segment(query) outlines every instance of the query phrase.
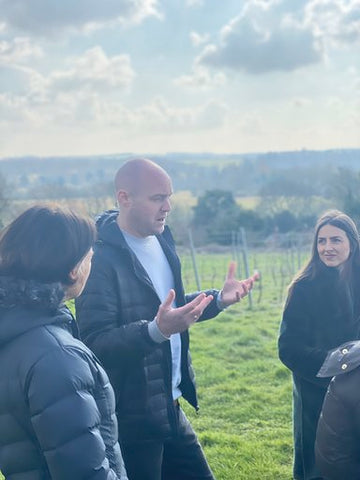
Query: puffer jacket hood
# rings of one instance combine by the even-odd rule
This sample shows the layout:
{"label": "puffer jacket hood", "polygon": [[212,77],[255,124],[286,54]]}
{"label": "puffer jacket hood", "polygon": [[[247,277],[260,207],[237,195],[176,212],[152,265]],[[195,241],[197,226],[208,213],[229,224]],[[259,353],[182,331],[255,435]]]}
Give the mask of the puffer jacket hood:
{"label": "puffer jacket hood", "polygon": [[97,217],[96,221],[96,225],[98,232],[98,239],[97,243],[100,244],[104,243],[113,246],[111,247],[119,248],[123,249],[126,245],[126,243],[122,233],[117,223],[117,219],[119,212],[118,210],[107,210]]}
{"label": "puffer jacket hood", "polygon": [[19,336],[32,329],[49,323],[49,313],[52,314],[51,319],[51,324],[62,323],[70,323],[74,320],[68,309],[62,303],[64,296],[64,291],[61,283],[45,284],[30,280],[19,279],[7,276],[0,276],[0,346],[4,345]]}
{"label": "puffer jacket hood", "polygon": [[116,219],[119,213],[119,211],[114,209],[110,209],[103,212],[97,216],[95,220],[96,222],[96,226],[99,232],[105,225],[106,225],[110,223],[115,220],[116,222]]}

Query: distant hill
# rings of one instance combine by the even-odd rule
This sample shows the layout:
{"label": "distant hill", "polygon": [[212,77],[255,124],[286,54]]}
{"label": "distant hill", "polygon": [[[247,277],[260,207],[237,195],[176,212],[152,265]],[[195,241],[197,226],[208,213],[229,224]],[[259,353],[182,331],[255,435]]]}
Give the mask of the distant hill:
{"label": "distant hill", "polygon": [[[197,196],[206,190],[217,189],[231,190],[235,195],[256,195],[262,187],[270,181],[292,178],[298,182],[304,181],[315,189],[321,188],[327,178],[341,169],[360,171],[360,149],[344,149],[340,150],[313,151],[309,150],[244,154],[178,153],[170,153],[163,155],[141,155],[152,159],[164,167],[171,176],[176,190],[189,190]],[[114,174],[124,161],[137,155],[130,153],[98,156],[32,157],[0,158],[0,172],[11,186],[13,198],[22,198],[36,194],[40,195],[41,191],[66,191],[73,195],[91,196],[98,194],[111,193]]]}

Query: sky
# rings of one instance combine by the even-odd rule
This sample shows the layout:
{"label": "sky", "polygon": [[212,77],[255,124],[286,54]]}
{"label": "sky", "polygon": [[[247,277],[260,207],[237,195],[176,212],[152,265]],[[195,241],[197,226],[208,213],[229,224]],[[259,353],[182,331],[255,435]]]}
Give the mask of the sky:
{"label": "sky", "polygon": [[207,152],[218,153],[243,153],[311,149],[360,148],[360,0],[32,0],[0,0],[0,157],[31,155],[91,155],[125,153]]}

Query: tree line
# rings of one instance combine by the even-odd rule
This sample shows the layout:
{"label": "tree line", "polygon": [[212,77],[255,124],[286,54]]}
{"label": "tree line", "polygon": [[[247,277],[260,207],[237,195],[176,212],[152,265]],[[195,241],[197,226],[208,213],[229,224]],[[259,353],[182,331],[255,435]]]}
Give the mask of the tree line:
{"label": "tree line", "polygon": [[[339,208],[360,223],[360,172],[349,168],[339,167],[335,169],[323,170],[319,167],[295,168],[276,170],[266,173],[267,178],[262,180],[256,189],[251,172],[237,168],[232,165],[227,165],[210,181],[214,166],[202,166],[198,172],[198,166],[191,166],[194,174],[189,182],[189,192],[195,178],[199,186],[208,177],[210,187],[204,190],[198,186],[198,194],[191,192],[196,198],[194,206],[176,204],[169,219],[176,236],[181,241],[186,241],[188,227],[192,228],[197,243],[210,243],[231,244],[231,233],[242,227],[246,229],[249,235],[255,238],[265,237],[277,232],[305,231],[312,228],[318,215],[327,208]],[[23,201],[68,200],[82,198],[87,207],[87,212],[94,215],[111,203],[113,196],[113,187],[111,182],[101,179],[90,187],[76,188],[64,180],[59,183],[46,182],[37,187],[24,183],[28,188],[25,193],[15,186],[0,171],[0,225],[6,223],[16,212],[13,206],[19,199]],[[226,187],[226,180],[230,178],[242,185],[249,181],[248,194],[256,197],[256,205],[252,207],[245,207],[240,200],[244,197],[237,191]],[[174,180],[174,187],[177,192],[180,172],[165,166]],[[184,168],[183,175],[188,178],[188,172]]]}

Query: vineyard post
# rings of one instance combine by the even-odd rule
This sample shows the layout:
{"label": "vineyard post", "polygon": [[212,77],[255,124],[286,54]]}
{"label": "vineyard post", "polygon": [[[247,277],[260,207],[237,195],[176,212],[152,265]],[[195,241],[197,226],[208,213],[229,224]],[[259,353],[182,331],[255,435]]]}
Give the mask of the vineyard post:
{"label": "vineyard post", "polygon": [[195,276],[195,279],[198,291],[202,290],[201,289],[201,285],[197,267],[196,260],[195,250],[193,242],[192,233],[191,229],[188,229],[189,242],[190,246],[191,255],[194,272]]}
{"label": "vineyard post", "polygon": [[237,274],[240,279],[241,277],[241,261],[239,253],[239,244],[237,232],[232,231],[232,259],[236,261],[237,269]]}
{"label": "vineyard post", "polygon": [[[248,258],[248,251],[246,235],[245,229],[242,227],[240,227],[240,231],[242,247],[242,252],[244,265],[245,273],[245,277],[248,278],[250,277],[249,267]],[[251,310],[253,305],[252,298],[252,293],[250,289],[248,296],[249,303],[249,307]]]}

